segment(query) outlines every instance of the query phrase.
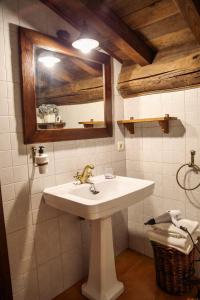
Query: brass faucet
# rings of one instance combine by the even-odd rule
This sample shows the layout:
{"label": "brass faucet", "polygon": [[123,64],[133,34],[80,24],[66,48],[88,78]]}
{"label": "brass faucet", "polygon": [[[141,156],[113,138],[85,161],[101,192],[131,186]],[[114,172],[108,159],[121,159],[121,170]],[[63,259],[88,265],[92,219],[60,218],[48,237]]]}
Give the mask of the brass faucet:
{"label": "brass faucet", "polygon": [[80,181],[81,184],[87,183],[90,176],[92,176],[92,169],[94,169],[94,165],[92,164],[88,165],[87,164],[84,168],[82,173],[80,174],[78,171],[77,173],[74,177],[75,179]]}

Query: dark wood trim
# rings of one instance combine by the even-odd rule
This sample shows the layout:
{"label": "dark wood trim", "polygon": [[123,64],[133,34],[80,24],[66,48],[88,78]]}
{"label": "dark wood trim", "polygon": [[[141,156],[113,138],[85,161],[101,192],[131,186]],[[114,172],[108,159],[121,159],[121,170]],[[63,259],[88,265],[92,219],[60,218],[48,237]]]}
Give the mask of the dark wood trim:
{"label": "dark wood trim", "polygon": [[[22,105],[23,121],[24,143],[52,142],[66,140],[89,139],[96,138],[100,138],[112,136],[112,107],[111,64],[111,60],[110,56],[94,50],[90,55],[85,55],[71,47],[67,47],[60,43],[54,38],[29,29],[19,27],[20,49],[22,83]],[[87,61],[103,64],[104,84],[105,123],[105,128],[57,129],[41,130],[37,128],[36,107],[36,100],[34,78],[35,74],[34,69],[34,56],[33,49],[36,46],[74,57],[83,59]]]}
{"label": "dark wood trim", "polygon": [[2,199],[1,188],[0,189],[0,300],[13,300],[11,282],[10,269],[9,264],[8,253],[6,235],[4,218],[3,209]]}
{"label": "dark wood trim", "polygon": [[142,66],[152,63],[153,59],[155,55],[155,50],[149,46],[133,31],[120,18],[107,6],[100,0],[92,0],[84,1],[78,0],[74,1],[68,0],[59,1],[53,0],[40,0],[45,4],[53,10],[78,30],[81,32],[80,20],[83,20],[87,22],[88,28],[93,34],[98,33],[103,37],[109,37],[118,49],[119,49],[132,60]]}
{"label": "dark wood trim", "polygon": [[193,0],[174,0],[175,3],[182,16],[186,22],[189,27],[196,38],[197,41],[200,45],[200,13],[199,8],[200,10],[200,5],[197,1]]}

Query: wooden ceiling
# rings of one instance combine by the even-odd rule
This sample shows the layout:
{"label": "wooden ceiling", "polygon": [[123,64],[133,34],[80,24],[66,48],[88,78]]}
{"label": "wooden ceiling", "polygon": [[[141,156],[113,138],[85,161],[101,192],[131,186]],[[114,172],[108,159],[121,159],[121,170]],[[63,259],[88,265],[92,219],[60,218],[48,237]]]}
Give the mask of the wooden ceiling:
{"label": "wooden ceiling", "polygon": [[37,106],[44,104],[69,105],[87,103],[99,101],[102,101],[103,97],[103,69],[101,64],[84,60],[74,57],[54,52],[54,56],[60,59],[60,62],[55,65],[52,69],[44,66],[38,59],[41,56],[47,56],[52,55],[52,51],[41,48],[35,48],[36,86]]}
{"label": "wooden ceiling", "polygon": [[37,79],[36,83],[36,87],[40,90],[45,90],[49,88],[49,84],[50,80],[52,85],[56,87],[68,83],[68,85],[74,84],[74,81],[88,80],[88,81],[96,77],[99,78],[99,77],[103,79],[103,74],[102,65],[77,58],[54,52],[55,56],[60,59],[59,63],[55,65],[53,69],[46,68],[42,63],[38,62],[38,56],[45,56],[52,55],[52,51],[46,50],[42,48],[36,48],[35,54],[36,58],[35,60],[36,62],[35,67],[36,65],[36,70],[37,74],[36,79]]}
{"label": "wooden ceiling", "polygon": [[123,63],[122,71],[120,75],[118,87],[123,97],[127,97],[153,92],[198,85],[200,81],[200,0],[73,0],[40,0],[52,9],[73,26],[81,32],[83,27],[84,22],[86,22],[90,32],[100,41],[100,46],[111,55],[118,60]]}

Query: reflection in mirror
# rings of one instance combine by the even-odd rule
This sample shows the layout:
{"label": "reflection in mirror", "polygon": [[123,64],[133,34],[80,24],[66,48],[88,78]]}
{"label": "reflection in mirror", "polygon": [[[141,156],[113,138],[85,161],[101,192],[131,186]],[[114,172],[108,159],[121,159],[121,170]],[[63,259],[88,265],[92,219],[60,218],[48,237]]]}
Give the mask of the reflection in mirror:
{"label": "reflection in mirror", "polygon": [[37,123],[38,129],[71,128],[104,127],[104,114],[103,65],[62,54],[37,47],[34,47],[35,77],[36,107]]}

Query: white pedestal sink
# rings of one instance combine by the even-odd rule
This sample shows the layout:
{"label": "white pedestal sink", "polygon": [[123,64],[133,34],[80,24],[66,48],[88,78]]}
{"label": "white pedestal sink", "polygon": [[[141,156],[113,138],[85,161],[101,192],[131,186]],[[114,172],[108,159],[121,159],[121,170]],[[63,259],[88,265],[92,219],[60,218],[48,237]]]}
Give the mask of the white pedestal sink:
{"label": "white pedestal sink", "polygon": [[90,261],[88,281],[82,286],[82,293],[88,298],[92,300],[112,300],[117,299],[124,289],[123,283],[119,282],[116,275],[112,231],[111,217],[114,213],[123,209],[143,199],[152,194],[154,186],[154,182],[145,180],[118,176],[113,179],[105,179],[103,175],[91,178],[91,181],[95,183],[95,186],[99,193],[95,195],[90,192],[88,184],[76,185],[72,182],[65,184],[45,189],[44,192],[44,198],[46,203],[53,207],[84,218],[92,221],[91,224],[92,228],[90,252]]}

